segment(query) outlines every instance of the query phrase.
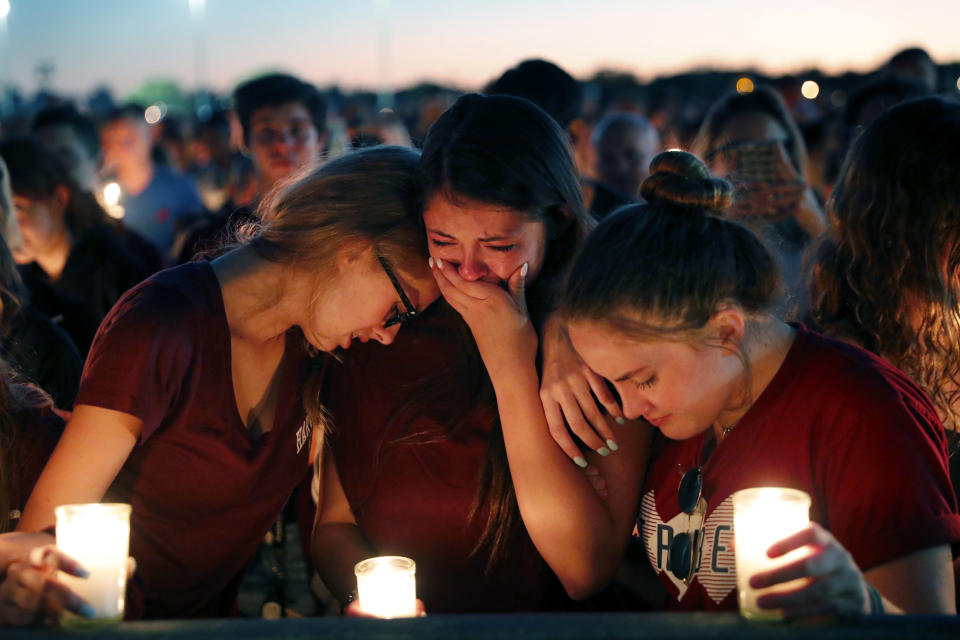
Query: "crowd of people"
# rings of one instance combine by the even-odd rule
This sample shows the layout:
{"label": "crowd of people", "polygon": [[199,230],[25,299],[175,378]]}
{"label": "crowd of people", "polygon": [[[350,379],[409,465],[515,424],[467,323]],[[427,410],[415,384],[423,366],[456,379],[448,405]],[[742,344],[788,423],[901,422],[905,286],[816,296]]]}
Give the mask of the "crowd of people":
{"label": "crowd of people", "polygon": [[755,587],[801,581],[758,602],[791,618],[902,613],[957,614],[960,572],[960,101],[937,95],[936,67],[921,49],[899,53],[847,101],[835,118],[809,127],[792,96],[766,85],[716,96],[694,133],[678,125],[685,117],[618,108],[586,119],[582,85],[550,61],[528,59],[434,113],[422,137],[388,114],[351,128],[335,127],[323,95],[307,82],[284,74],[261,76],[235,88],[231,110],[209,112],[187,145],[129,104],[97,121],[68,104],[50,104],[0,143],[0,624],[25,625],[91,611],[56,575],[85,572],[54,546],[54,508],[69,503],[122,502],[132,505],[127,618],[237,616],[237,592],[268,531],[287,513],[300,527],[304,560],[344,615],[358,615],[353,565],[375,555],[404,555],[416,560],[419,609],[428,613],[630,610],[737,610],[731,495],[744,487],[781,486],[809,493],[811,526],[769,548],[771,558],[806,546],[807,558],[750,577]]}

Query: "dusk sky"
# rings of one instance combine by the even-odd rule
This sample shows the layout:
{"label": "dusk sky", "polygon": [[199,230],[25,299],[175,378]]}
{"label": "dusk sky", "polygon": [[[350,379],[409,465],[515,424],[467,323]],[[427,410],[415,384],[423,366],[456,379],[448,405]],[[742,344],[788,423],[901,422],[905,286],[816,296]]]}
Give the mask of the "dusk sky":
{"label": "dusk sky", "polygon": [[[218,92],[229,91],[237,81],[264,70],[288,70],[322,86],[338,84],[347,89],[378,88],[382,80],[400,88],[427,79],[474,89],[525,57],[542,57],[555,61],[576,76],[585,77],[602,67],[629,71],[644,79],[706,65],[728,69],[751,65],[768,72],[798,71],[815,66],[829,72],[870,70],[902,46],[923,45],[938,62],[960,61],[960,0],[808,0],[796,4],[773,0],[632,0],[337,0],[10,0],[11,11],[6,20],[6,37],[0,26],[0,84],[10,80],[29,92],[37,87],[34,69],[40,59],[54,63],[53,90],[81,95],[104,83],[121,96],[150,78],[172,78],[188,89],[196,86],[199,69],[208,86]],[[196,64],[196,51],[203,51],[203,65]]]}

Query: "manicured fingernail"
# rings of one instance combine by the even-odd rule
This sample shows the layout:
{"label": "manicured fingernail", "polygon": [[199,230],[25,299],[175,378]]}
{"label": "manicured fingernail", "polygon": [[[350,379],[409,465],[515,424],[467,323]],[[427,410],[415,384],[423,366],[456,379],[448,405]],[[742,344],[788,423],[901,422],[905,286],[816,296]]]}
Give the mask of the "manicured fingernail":
{"label": "manicured fingernail", "polygon": [[599,455],[603,456],[607,456],[611,453],[610,449],[605,446],[602,447],[596,450]]}
{"label": "manicured fingernail", "polygon": [[582,457],[578,456],[573,459],[576,465],[580,467],[581,468],[586,468],[588,465],[587,461]]}
{"label": "manicured fingernail", "polygon": [[434,267],[434,259],[431,255],[428,259],[428,263],[431,269],[432,268]]}
{"label": "manicured fingernail", "polygon": [[607,439],[606,442],[608,448],[612,451],[617,451],[619,450],[619,446],[615,441],[611,439]]}
{"label": "manicured fingernail", "polygon": [[526,277],[527,274],[529,269],[529,265],[528,263],[524,263],[521,269],[520,273],[521,277]]}
{"label": "manicured fingernail", "polygon": [[626,421],[623,417],[615,417],[615,422],[620,425],[624,425]]}
{"label": "manicured fingernail", "polygon": [[84,618],[89,619],[93,619],[97,617],[97,613],[94,607],[87,603],[83,603],[80,607],[77,613]]}
{"label": "manicured fingernail", "polygon": [[441,259],[440,258],[436,258],[435,260],[437,267],[438,268],[442,269],[443,267],[443,263]]}
{"label": "manicured fingernail", "polygon": [[83,578],[89,578],[90,574],[88,570],[80,566],[76,566],[72,572],[76,577]]}

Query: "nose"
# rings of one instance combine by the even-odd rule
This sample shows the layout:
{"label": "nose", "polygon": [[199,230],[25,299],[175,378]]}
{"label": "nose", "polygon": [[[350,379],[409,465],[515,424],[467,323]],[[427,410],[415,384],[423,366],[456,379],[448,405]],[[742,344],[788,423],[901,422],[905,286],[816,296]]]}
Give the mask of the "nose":
{"label": "nose", "polygon": [[463,259],[457,267],[458,273],[464,280],[471,281],[475,281],[480,279],[488,274],[489,270],[486,264],[478,258],[477,254],[473,252],[468,252],[464,254]]}
{"label": "nose", "polygon": [[647,400],[635,389],[626,392],[622,389],[620,389],[621,398],[624,415],[627,419],[632,420],[638,419],[642,416],[652,414],[653,404]]}

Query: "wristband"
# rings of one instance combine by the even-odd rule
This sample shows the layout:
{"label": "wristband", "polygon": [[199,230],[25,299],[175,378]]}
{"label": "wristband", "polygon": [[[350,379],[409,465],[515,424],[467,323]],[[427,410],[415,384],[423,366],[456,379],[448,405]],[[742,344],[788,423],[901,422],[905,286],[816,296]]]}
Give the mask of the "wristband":
{"label": "wristband", "polygon": [[869,615],[883,615],[885,612],[883,603],[883,599],[879,591],[871,584],[865,581],[869,597]]}

